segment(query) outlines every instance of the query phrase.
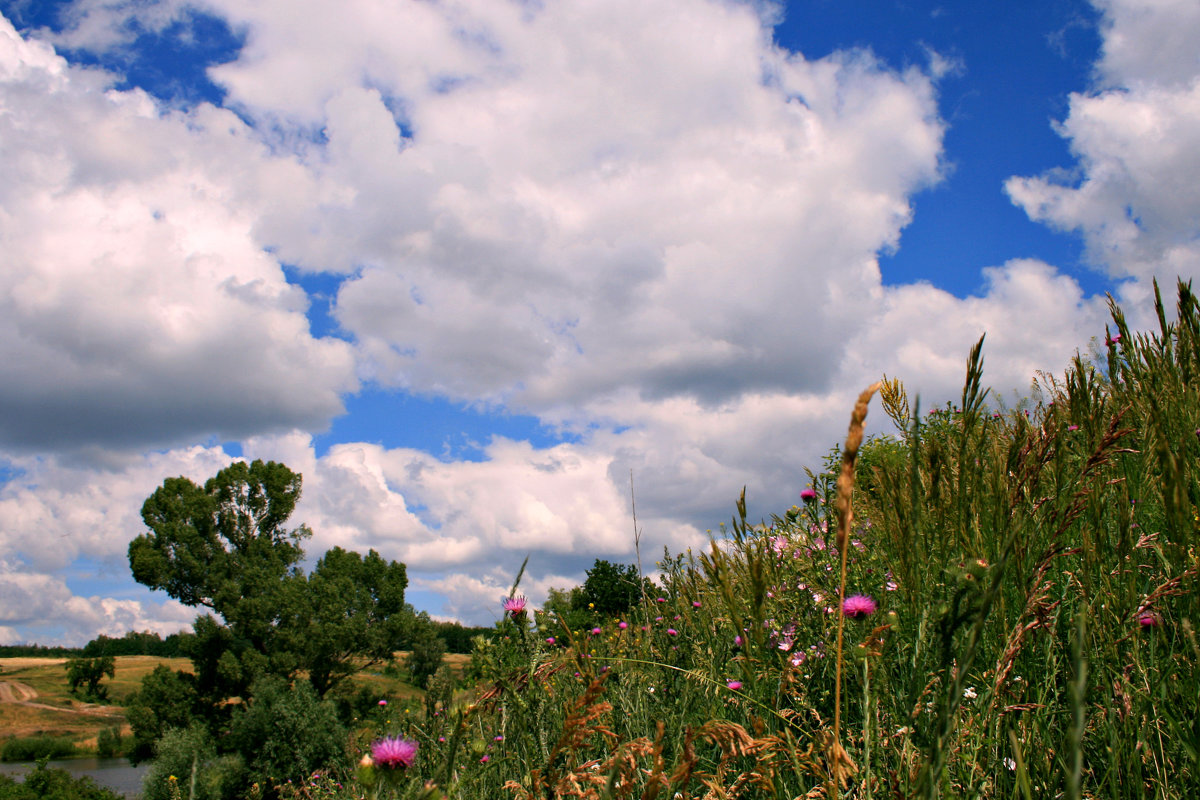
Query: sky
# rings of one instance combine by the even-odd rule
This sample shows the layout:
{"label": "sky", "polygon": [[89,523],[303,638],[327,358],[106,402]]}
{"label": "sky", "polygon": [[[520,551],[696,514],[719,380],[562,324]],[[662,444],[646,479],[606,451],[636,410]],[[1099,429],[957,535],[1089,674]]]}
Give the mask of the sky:
{"label": "sky", "polygon": [[[631,482],[644,560],[706,546],[744,487],[752,518],[785,512],[844,433],[856,394],[886,373],[931,409],[959,395],[968,349],[985,332],[985,380],[999,403],[1017,404],[1039,372],[1053,375],[1103,340],[1110,294],[1136,327],[1149,327],[1154,278],[1167,289],[1200,273],[1200,10],[1197,0],[1015,0],[1006,4],[876,0],[258,0],[0,0],[0,643],[75,644],[136,629],[169,633],[188,626],[196,612],[133,582],[126,557],[144,499],[169,476],[204,481],[237,458],[280,460],[304,475],[304,493],[292,521],[309,525],[308,564],[334,545],[405,562],[411,603],[437,618],[489,625],[526,555],[522,591],[538,604],[550,588],[577,585],[596,558],[634,563]],[[869,429],[889,431],[877,406]]]}

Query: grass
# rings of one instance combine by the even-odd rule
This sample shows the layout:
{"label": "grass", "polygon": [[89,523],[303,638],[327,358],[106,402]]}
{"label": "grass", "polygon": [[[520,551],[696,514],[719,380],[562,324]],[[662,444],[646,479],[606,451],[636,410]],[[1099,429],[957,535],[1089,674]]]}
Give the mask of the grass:
{"label": "grass", "polygon": [[[1078,358],[1064,376],[1041,376],[1034,396],[1014,410],[994,409],[984,388],[982,340],[969,356],[960,402],[923,414],[898,380],[883,381],[878,405],[896,424],[896,434],[853,445],[870,395],[860,399],[846,448],[808,478],[816,497],[755,523],[743,497],[730,524],[704,553],[663,554],[662,593],[627,614],[573,630],[551,615],[504,620],[502,635],[473,654],[471,691],[432,693],[426,712],[381,724],[376,733],[408,737],[421,744],[417,759],[406,769],[366,767],[290,790],[293,797],[612,798],[1157,798],[1173,800],[1200,796],[1200,650],[1195,629],[1200,606],[1200,312],[1188,286],[1180,285],[1175,322],[1159,302],[1160,331],[1134,335],[1115,306],[1107,350],[1095,364]],[[869,595],[878,610],[852,619],[841,612],[841,597]]]}

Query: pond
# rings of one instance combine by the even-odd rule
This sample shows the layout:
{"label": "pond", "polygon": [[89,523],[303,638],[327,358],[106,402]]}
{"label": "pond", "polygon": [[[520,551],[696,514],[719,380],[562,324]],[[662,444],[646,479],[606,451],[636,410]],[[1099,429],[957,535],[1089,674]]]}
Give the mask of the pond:
{"label": "pond", "polygon": [[[85,776],[90,777],[98,784],[113,790],[129,798],[134,798],[140,793],[143,778],[151,765],[146,761],[135,767],[131,766],[126,758],[107,758],[85,757],[49,761],[48,767],[63,769],[76,778]],[[17,777],[19,779],[37,766],[32,762],[0,763],[0,774]]]}

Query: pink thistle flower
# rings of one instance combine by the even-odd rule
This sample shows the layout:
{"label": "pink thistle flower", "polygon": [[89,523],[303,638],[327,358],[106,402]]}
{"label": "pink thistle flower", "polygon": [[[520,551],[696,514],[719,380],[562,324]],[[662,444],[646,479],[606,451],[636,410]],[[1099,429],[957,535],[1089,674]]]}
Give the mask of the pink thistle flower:
{"label": "pink thistle flower", "polygon": [[662,604],[662,603],[666,603],[666,598],[664,597],[658,597],[657,599],[656,597],[656,602]]}
{"label": "pink thistle flower", "polygon": [[387,705],[388,703],[386,699],[382,699],[378,701],[378,705],[382,707]]}
{"label": "pink thistle flower", "polygon": [[550,645],[555,645],[556,641],[555,637],[547,637],[546,642],[546,643]]}
{"label": "pink thistle flower", "polygon": [[703,607],[701,601],[696,600],[698,601],[693,601],[692,606],[695,608],[699,608]]}
{"label": "pink thistle flower", "polygon": [[668,628],[666,632],[670,636],[676,636],[678,633],[675,629],[671,628]]}
{"label": "pink thistle flower", "polygon": [[419,744],[415,741],[398,737],[384,737],[371,745],[371,754],[374,764],[387,769],[402,769],[410,767],[414,763]]}
{"label": "pink thistle flower", "polygon": [[487,763],[490,759],[489,755],[485,754],[480,759],[480,763]]}
{"label": "pink thistle flower", "polygon": [[727,687],[729,690],[736,691],[741,689],[743,685],[742,682],[735,680],[731,680],[727,682]]}
{"label": "pink thistle flower", "polygon": [[1147,629],[1157,627],[1161,624],[1161,618],[1155,613],[1151,611],[1147,611],[1140,613],[1137,617],[1137,622],[1142,629]]}
{"label": "pink thistle flower", "polygon": [[744,643],[743,637],[740,634],[735,636],[734,643],[736,647],[742,647]]}
{"label": "pink thistle flower", "polygon": [[812,502],[817,498],[817,494],[815,490],[811,488],[806,488],[800,491],[800,499],[805,502]]}
{"label": "pink thistle flower", "polygon": [[600,627],[596,627],[591,630],[591,634],[595,636],[596,635],[600,635],[602,631]]}
{"label": "pink thistle flower", "polygon": [[876,611],[877,607],[875,601],[867,595],[857,594],[846,598],[843,602],[842,610],[845,615],[851,618],[858,619],[867,617]]}
{"label": "pink thistle flower", "polygon": [[527,603],[526,597],[522,596],[516,596],[503,599],[503,608],[514,620],[524,615]]}
{"label": "pink thistle flower", "polygon": [[1070,432],[1076,431],[1079,429],[1079,425],[1075,424],[1071,424],[1067,426],[1067,430]]}
{"label": "pink thistle flower", "polygon": [[628,623],[624,621],[620,621],[618,624],[618,628],[622,630],[624,630],[628,628]]}

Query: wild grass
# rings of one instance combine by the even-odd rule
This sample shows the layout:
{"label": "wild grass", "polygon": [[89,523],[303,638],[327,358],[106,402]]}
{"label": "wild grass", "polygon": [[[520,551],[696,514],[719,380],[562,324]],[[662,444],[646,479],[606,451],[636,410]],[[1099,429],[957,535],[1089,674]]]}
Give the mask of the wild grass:
{"label": "wild grass", "polygon": [[[767,520],[753,522],[743,493],[729,527],[702,553],[667,554],[658,562],[663,590],[627,615],[577,630],[550,615],[506,617],[501,637],[479,644],[472,661],[474,684],[465,691],[434,682],[423,711],[380,725],[372,734],[409,737],[421,745],[414,764],[389,770],[367,763],[353,775],[324,776],[284,792],[288,797],[617,798],[1189,798],[1200,797],[1200,647],[1197,643],[1200,501],[1200,315],[1189,287],[1179,286],[1176,320],[1159,305],[1160,330],[1134,335],[1115,306],[1107,350],[1099,364],[1077,358],[1064,376],[1041,376],[1034,397],[1017,410],[997,411],[987,403],[982,339],[969,355],[960,401],[923,414],[897,379],[879,386],[882,409],[896,424],[896,433],[857,444],[873,386],[856,405],[847,446],[808,479],[815,496]],[[842,613],[842,600],[852,594],[869,596],[877,609],[854,618]]]}

